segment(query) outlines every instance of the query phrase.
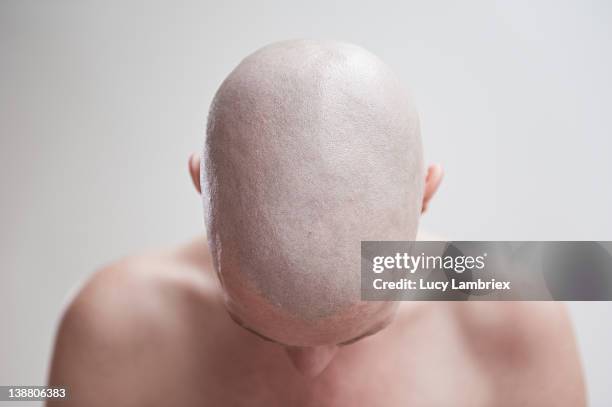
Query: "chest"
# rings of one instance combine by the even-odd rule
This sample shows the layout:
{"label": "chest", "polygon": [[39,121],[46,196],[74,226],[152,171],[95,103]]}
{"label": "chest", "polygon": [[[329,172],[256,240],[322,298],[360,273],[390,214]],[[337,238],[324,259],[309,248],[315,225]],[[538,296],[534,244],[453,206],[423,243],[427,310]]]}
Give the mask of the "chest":
{"label": "chest", "polygon": [[487,379],[472,358],[456,342],[433,338],[418,340],[402,337],[386,338],[382,336],[369,338],[360,343],[341,349],[329,367],[317,378],[309,378],[302,376],[294,369],[282,348],[273,345],[254,352],[237,352],[202,377],[205,382],[200,388],[199,397],[202,406],[215,405],[266,407],[280,406],[311,407],[338,406],[431,406],[439,405],[470,406],[491,405],[491,396]]}

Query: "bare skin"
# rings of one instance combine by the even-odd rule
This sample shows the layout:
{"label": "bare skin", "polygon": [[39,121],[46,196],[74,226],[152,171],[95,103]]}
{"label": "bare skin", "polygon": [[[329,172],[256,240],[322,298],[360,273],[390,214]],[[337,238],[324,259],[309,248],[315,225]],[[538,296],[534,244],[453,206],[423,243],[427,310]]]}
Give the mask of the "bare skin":
{"label": "bare skin", "polygon": [[403,303],[392,324],[377,334],[340,348],[326,369],[314,379],[300,374],[291,363],[283,346],[267,341],[240,327],[228,315],[221,299],[221,291],[203,237],[177,250],[148,253],[123,260],[96,273],[77,296],[66,311],[59,330],[50,377],[50,385],[70,385],[72,395],[70,401],[52,402],[48,406],[333,406],[434,406],[439,405],[468,406],[585,406],[585,394],[580,365],[569,321],[560,303]]}
{"label": "bare skin", "polygon": [[569,322],[559,303],[420,303],[368,302],[359,300],[359,240],[414,240],[419,219],[442,180],[441,166],[433,165],[424,170],[417,113],[393,74],[379,59],[358,47],[341,43],[299,40],[272,44],[246,58],[224,81],[212,104],[203,156],[193,155],[188,166],[196,190],[202,194],[209,246],[202,237],[179,249],[144,254],[120,261],[95,274],[69,306],[60,326],[50,377],[51,385],[70,385],[72,398],[50,406],[352,406],[580,406],[585,402],[579,362]]}

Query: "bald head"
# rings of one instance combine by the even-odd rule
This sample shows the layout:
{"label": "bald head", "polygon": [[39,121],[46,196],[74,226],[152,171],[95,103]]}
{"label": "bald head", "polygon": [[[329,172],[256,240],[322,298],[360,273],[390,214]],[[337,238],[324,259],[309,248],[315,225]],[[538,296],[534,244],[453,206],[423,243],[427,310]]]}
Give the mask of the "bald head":
{"label": "bald head", "polygon": [[376,329],[390,318],[392,304],[360,301],[360,240],[413,240],[416,235],[422,200],[424,171],[417,113],[397,78],[376,56],[354,45],[321,41],[290,41],[270,45],[245,58],[222,84],[215,97],[210,111],[201,178],[209,239],[217,270],[225,291],[229,311],[241,323],[265,336],[288,344],[301,346],[342,342]]}

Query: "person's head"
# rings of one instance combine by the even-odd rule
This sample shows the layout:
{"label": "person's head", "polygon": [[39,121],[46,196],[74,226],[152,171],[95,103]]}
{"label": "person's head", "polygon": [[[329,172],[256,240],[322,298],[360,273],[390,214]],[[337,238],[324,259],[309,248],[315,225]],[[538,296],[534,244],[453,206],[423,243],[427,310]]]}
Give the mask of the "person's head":
{"label": "person's head", "polygon": [[327,365],[337,346],[377,332],[392,320],[396,307],[393,302],[366,302],[360,300],[360,241],[365,240],[415,240],[420,215],[441,179],[440,167],[432,167],[426,180],[417,112],[395,75],[377,57],[357,46],[337,42],[300,40],[276,43],[263,48],[244,59],[225,80],[216,94],[209,113],[206,142],[201,162],[195,155],[190,162],[192,177],[202,192],[209,242],[216,270],[224,290],[228,312],[237,323],[259,335],[286,345],[296,367],[314,375]]}

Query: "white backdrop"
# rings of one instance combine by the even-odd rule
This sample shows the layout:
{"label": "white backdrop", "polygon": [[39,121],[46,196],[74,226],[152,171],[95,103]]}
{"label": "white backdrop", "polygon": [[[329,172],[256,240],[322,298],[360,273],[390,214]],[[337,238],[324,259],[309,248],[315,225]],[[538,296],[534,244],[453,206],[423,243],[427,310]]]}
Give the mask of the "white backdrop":
{"label": "white backdrop", "polygon": [[[361,44],[386,60],[414,93],[420,109],[427,159],[443,163],[447,172],[445,183],[422,226],[430,232],[458,240],[612,240],[610,173],[612,89],[612,6],[606,1],[537,2],[527,1],[418,2],[288,1],[109,2],[1,0],[0,4],[0,175],[2,203],[0,214],[0,384],[44,384],[55,325],[68,293],[91,272],[107,262],[144,247],[181,243],[202,230],[199,202],[186,173],[187,154],[201,147],[207,109],[216,88],[242,57],[268,42],[293,38],[333,38]],[[592,406],[612,405],[609,376],[612,372],[612,303],[586,304],[569,304],[577,332]]]}

